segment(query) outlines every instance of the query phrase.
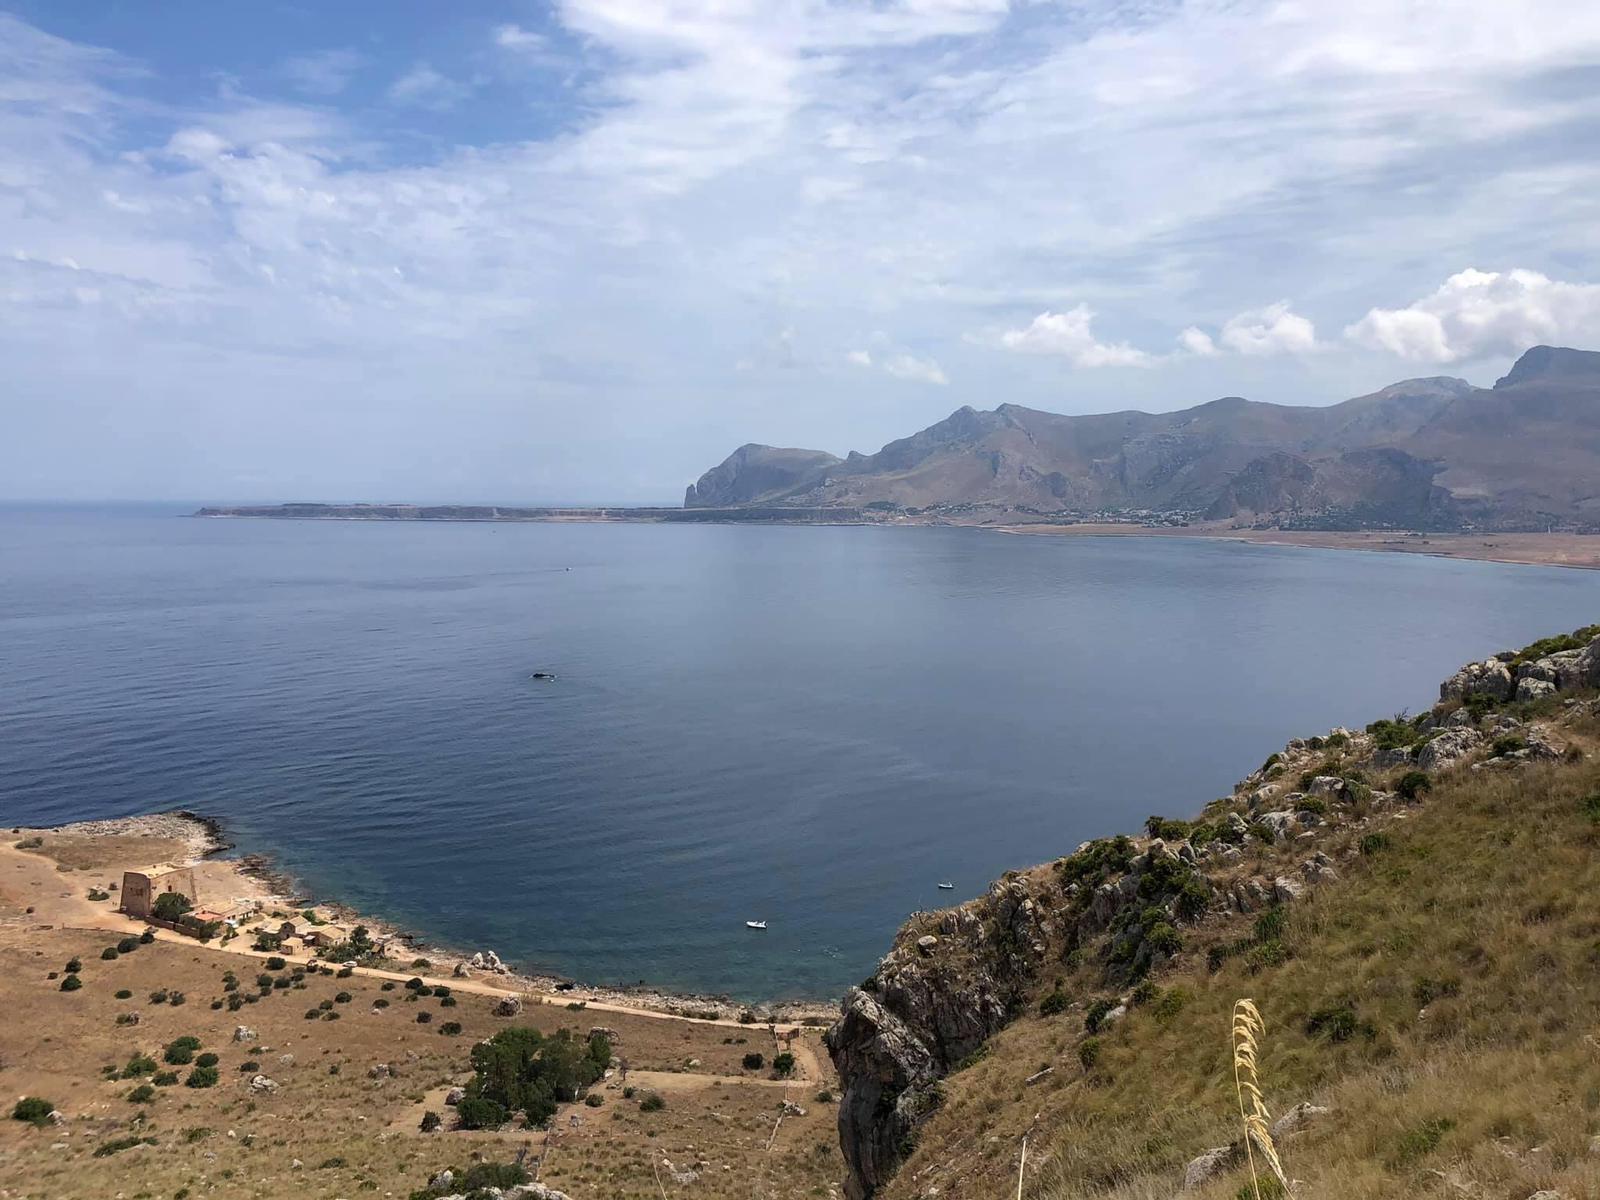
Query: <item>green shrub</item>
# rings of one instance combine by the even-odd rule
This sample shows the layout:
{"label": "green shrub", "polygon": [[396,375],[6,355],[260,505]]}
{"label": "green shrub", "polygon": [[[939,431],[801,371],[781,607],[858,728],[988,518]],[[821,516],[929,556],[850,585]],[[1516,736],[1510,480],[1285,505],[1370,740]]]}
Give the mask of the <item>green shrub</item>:
{"label": "green shrub", "polygon": [[1311,1013],[1306,1022],[1306,1031],[1309,1036],[1321,1036],[1334,1043],[1348,1041],[1358,1033],[1368,1037],[1374,1036],[1376,1031],[1370,1022],[1363,1021],[1349,1002],[1339,1001],[1320,1008]]}
{"label": "green shrub", "polygon": [[286,960],[279,956],[270,956],[265,961],[264,966],[270,971],[280,971],[286,968],[287,964]]}
{"label": "green shrub", "polygon": [[1085,1028],[1087,1032],[1092,1034],[1098,1032],[1105,1018],[1116,1006],[1113,1001],[1105,998],[1093,1000],[1086,1013],[1085,1020]]}
{"label": "green shrub", "polygon": [[164,1049],[163,1057],[165,1062],[171,1065],[185,1065],[193,1061],[194,1053],[202,1045],[199,1039],[191,1035],[187,1035],[178,1038],[169,1043]]}
{"label": "green shrub", "polygon": [[140,944],[139,939],[131,936],[122,939],[117,943],[116,948],[120,954],[125,954],[134,952]]}
{"label": "green shrub", "polygon": [[149,1075],[155,1072],[158,1067],[157,1061],[149,1056],[140,1054],[131,1057],[120,1073],[121,1077],[125,1079],[136,1078]]}
{"label": "green shrub", "polygon": [[1183,937],[1170,923],[1160,922],[1149,929],[1144,940],[1153,952],[1170,955],[1177,954],[1183,947]]}
{"label": "green shrub", "polygon": [[1078,1046],[1078,1056],[1081,1064],[1085,1070],[1092,1069],[1099,1060],[1102,1048],[1102,1044],[1099,1038],[1091,1036],[1083,1040]]}
{"label": "green shrub", "polygon": [[1190,822],[1153,815],[1146,819],[1145,826],[1148,837],[1166,840],[1182,840],[1188,836],[1191,826]]}
{"label": "green shrub", "polygon": [[78,990],[82,987],[82,982],[80,977],[76,974],[69,974],[62,978],[58,989],[63,992],[72,992]]}
{"label": "green shrub", "polygon": [[1373,832],[1363,835],[1358,844],[1360,853],[1364,856],[1371,857],[1389,848],[1392,844],[1392,840],[1389,835],[1383,832]]}
{"label": "green shrub", "polygon": [[69,974],[74,974],[80,972],[82,967],[81,960],[76,957],[69,959],[64,968],[64,971]]}
{"label": "green shrub", "polygon": [[153,1145],[157,1142],[153,1137],[142,1137],[135,1135],[129,1135],[124,1137],[105,1142],[98,1146],[93,1153],[93,1157],[108,1157],[123,1150],[146,1144]]}
{"label": "green shrub", "polygon": [[1490,757],[1503,757],[1527,749],[1528,744],[1525,738],[1515,735],[1505,735],[1496,738],[1491,745]]}
{"label": "green shrub", "polygon": [[601,1107],[603,1103],[603,1098],[599,1093],[591,1092],[585,1096],[584,1102],[588,1107],[595,1108]]}
{"label": "green shrub", "polygon": [[440,1128],[442,1124],[442,1119],[439,1113],[429,1110],[424,1113],[419,1127],[421,1132],[430,1133]]}
{"label": "green shrub", "polygon": [[215,1066],[220,1060],[218,1055],[214,1053],[208,1052],[199,1055],[195,1060],[195,1065],[199,1067],[206,1067]]}
{"label": "green shrub", "polygon": [[114,998],[121,1000],[129,999],[133,996],[131,990],[125,988],[117,990],[114,994]]}
{"label": "green shrub", "polygon": [[1431,790],[1432,782],[1425,772],[1413,770],[1402,775],[1396,784],[1396,790],[1401,797],[1409,801],[1413,801],[1417,799],[1423,794]]}
{"label": "green shrub", "polygon": [[440,1034],[446,1036],[456,1036],[462,1033],[462,1027],[460,1023],[455,1021],[443,1022],[439,1029]]}
{"label": "green shrub", "polygon": [[120,955],[114,946],[108,946],[102,950],[100,957],[103,961],[109,961],[117,959]]}
{"label": "green shrub", "polygon": [[155,934],[153,929],[148,928],[141,933],[138,940],[142,944],[151,944],[155,939]]}
{"label": "green shrub", "polygon": [[1040,1001],[1038,1010],[1041,1016],[1047,1017],[1057,1015],[1067,1009],[1070,1005],[1070,999],[1058,984],[1053,990]]}
{"label": "green shrub", "polygon": [[148,1103],[156,1097],[156,1090],[149,1082],[137,1086],[128,1093],[127,1100],[134,1103]]}
{"label": "green shrub", "polygon": [[1460,989],[1460,981],[1452,978],[1441,978],[1437,979],[1422,977],[1415,982],[1412,992],[1414,1000],[1421,1006],[1427,1006],[1437,999],[1458,996]]}
{"label": "green shrub", "polygon": [[765,1056],[759,1052],[749,1052],[742,1057],[742,1067],[746,1070],[762,1070],[765,1065]]}
{"label": "green shrub", "polygon": [[648,1113],[663,1110],[666,1106],[666,1102],[660,1094],[652,1092],[646,1095],[639,1103],[639,1111]]}
{"label": "green shrub", "polygon": [[215,1066],[196,1066],[187,1077],[184,1082],[188,1088],[208,1088],[213,1086],[219,1081],[219,1072]]}
{"label": "green shrub", "polygon": [[193,904],[188,897],[178,892],[166,892],[157,897],[152,906],[151,913],[156,919],[172,923],[177,922],[194,908]]}
{"label": "green shrub", "polygon": [[18,1099],[11,1112],[12,1119],[27,1122],[37,1127],[41,1127],[46,1124],[50,1113],[54,1110],[54,1104],[41,1098],[29,1096]]}
{"label": "green shrub", "polygon": [[1254,974],[1262,970],[1282,966],[1290,957],[1287,947],[1280,941],[1275,939],[1263,942],[1253,947],[1246,953],[1245,961],[1248,972]]}
{"label": "green shrub", "polygon": [[496,1101],[479,1097],[469,1097],[460,1101],[457,1107],[457,1116],[461,1128],[471,1130],[499,1129],[505,1122],[508,1115],[506,1108]]}
{"label": "green shrub", "polygon": [[179,1078],[176,1072],[170,1071],[158,1072],[152,1079],[152,1083],[159,1087],[172,1086],[177,1084]]}
{"label": "green shrub", "polygon": [[780,1076],[787,1076],[791,1074],[796,1064],[796,1058],[791,1052],[785,1051],[777,1054],[773,1057],[772,1064],[774,1071]]}

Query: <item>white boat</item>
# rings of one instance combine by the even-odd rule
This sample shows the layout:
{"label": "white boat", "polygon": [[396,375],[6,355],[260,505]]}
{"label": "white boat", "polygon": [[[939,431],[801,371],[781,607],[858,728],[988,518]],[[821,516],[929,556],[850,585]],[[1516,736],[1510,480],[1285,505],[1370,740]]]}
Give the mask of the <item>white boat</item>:
{"label": "white boat", "polygon": [[747,927],[756,930],[765,930],[767,927],[767,922],[764,920],[748,920],[746,923]]}
{"label": "white boat", "polygon": [[941,882],[937,885],[940,890],[953,890],[955,886],[952,882]]}

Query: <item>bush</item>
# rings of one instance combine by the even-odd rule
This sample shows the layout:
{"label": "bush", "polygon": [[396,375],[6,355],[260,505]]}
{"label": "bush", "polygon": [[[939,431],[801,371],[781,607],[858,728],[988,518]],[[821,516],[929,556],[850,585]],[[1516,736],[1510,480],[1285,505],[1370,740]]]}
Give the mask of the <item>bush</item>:
{"label": "bush", "polygon": [[65,964],[64,971],[69,974],[74,974],[81,971],[82,964],[80,959],[73,957]]}
{"label": "bush", "polygon": [[451,1021],[442,1023],[439,1030],[441,1035],[450,1036],[455,1036],[460,1035],[462,1031],[462,1027],[459,1022]]}
{"label": "bush", "polygon": [[417,1024],[429,1024],[432,1020],[432,1013],[427,1011],[418,1012],[415,1019]]}
{"label": "bush", "polygon": [[105,1142],[98,1146],[93,1153],[93,1157],[106,1157],[124,1150],[145,1144],[155,1145],[155,1138],[131,1135]]}
{"label": "bush", "polygon": [[184,1082],[188,1088],[208,1088],[213,1086],[219,1081],[219,1072],[215,1066],[196,1066],[190,1073]]}
{"label": "bush", "polygon": [[172,1086],[177,1084],[179,1078],[176,1072],[170,1071],[158,1072],[152,1079],[153,1084],[159,1087]]}
{"label": "bush", "polygon": [[1160,989],[1152,980],[1146,979],[1141,981],[1136,985],[1131,994],[1131,1001],[1134,1006],[1143,1006],[1156,999],[1160,993]]}
{"label": "bush", "polygon": [[137,1086],[128,1093],[127,1100],[134,1103],[148,1103],[156,1097],[156,1090],[149,1082]]}
{"label": "bush", "polygon": [[1414,770],[1404,773],[1396,784],[1396,790],[1402,798],[1411,801],[1418,799],[1421,795],[1431,790],[1432,784],[1430,779],[1425,772]]}
{"label": "bush", "polygon": [[247,1060],[239,1064],[238,1071],[242,1073],[249,1073],[259,1071],[260,1067],[260,1063],[255,1060]]}
{"label": "bush", "polygon": [[140,944],[139,939],[131,936],[122,939],[117,943],[116,948],[120,954],[125,954],[134,952]]}
{"label": "bush", "polygon": [[601,1107],[603,1103],[603,1098],[599,1093],[591,1092],[585,1096],[584,1102],[588,1107],[595,1108]]}
{"label": "bush", "polygon": [[796,1065],[796,1059],[793,1053],[785,1051],[775,1055],[772,1061],[773,1070],[779,1075],[786,1077],[792,1073]]}
{"label": "bush", "polygon": [[183,1036],[169,1043],[164,1049],[163,1057],[165,1062],[171,1065],[185,1065],[193,1061],[194,1053],[202,1044],[198,1038],[191,1036]]}
{"label": "bush", "polygon": [[54,1111],[54,1104],[41,1098],[29,1096],[18,1100],[14,1106],[11,1115],[14,1120],[27,1122],[37,1127],[41,1127],[47,1123],[50,1112]]}
{"label": "bush", "polygon": [[1307,1019],[1306,1030],[1309,1036],[1322,1036],[1331,1042],[1347,1042],[1359,1032],[1368,1037],[1374,1036],[1376,1031],[1370,1022],[1362,1021],[1349,1003],[1341,1001],[1323,1007],[1313,1012]]}
{"label": "bush", "polygon": [[763,1054],[759,1052],[749,1052],[744,1055],[742,1059],[742,1067],[746,1070],[761,1070],[765,1065],[765,1058]]}
{"label": "bush", "polygon": [[129,999],[133,996],[131,990],[123,988],[116,991],[114,995],[115,999],[124,1000]]}
{"label": "bush", "polygon": [[652,1092],[646,1095],[639,1103],[639,1111],[648,1113],[663,1110],[666,1106],[666,1102],[660,1094]]}
{"label": "bush", "polygon": [[1183,942],[1182,935],[1171,925],[1165,922],[1160,922],[1149,929],[1145,936],[1145,942],[1153,952],[1170,955],[1175,954],[1182,949]]}
{"label": "bush", "polygon": [[1114,1002],[1108,999],[1102,998],[1094,1001],[1087,1011],[1085,1018],[1085,1028],[1087,1032],[1092,1034],[1098,1032],[1106,1017],[1116,1006]]}
{"label": "bush", "polygon": [[155,934],[153,929],[148,928],[141,933],[138,940],[142,944],[151,944],[155,939]]}
{"label": "bush", "polygon": [[75,974],[69,974],[62,978],[58,989],[63,992],[72,992],[78,990],[82,987],[82,982],[80,977]]}
{"label": "bush", "polygon": [[1455,1127],[1455,1120],[1448,1118],[1437,1117],[1429,1119],[1401,1135],[1397,1141],[1395,1150],[1389,1159],[1389,1165],[1397,1169],[1402,1169],[1430,1153],[1438,1147],[1445,1135]]}
{"label": "bush", "polygon": [[334,1002],[341,1004],[350,1003],[352,999],[352,994],[346,991],[340,991],[334,997]]}
{"label": "bush", "polygon": [[1038,1010],[1041,1016],[1054,1016],[1066,1010],[1070,1005],[1070,999],[1058,984],[1049,994],[1040,1001]]}
{"label": "bush", "polygon": [[1392,840],[1387,833],[1380,832],[1371,832],[1363,836],[1358,843],[1360,853],[1364,856],[1371,857],[1389,848],[1392,844]]}
{"label": "bush", "polygon": [[194,908],[193,904],[188,897],[178,892],[166,892],[157,897],[152,906],[151,913],[157,919],[168,922],[175,923]]}
{"label": "bush", "polygon": [[286,968],[287,964],[286,960],[279,956],[270,956],[265,961],[264,966],[270,971],[280,971]]}
{"label": "bush", "polygon": [[152,1074],[157,1070],[158,1065],[154,1059],[146,1055],[136,1055],[131,1057],[120,1073],[121,1077],[125,1079],[136,1078]]}
{"label": "bush", "polygon": [[1102,1048],[1102,1044],[1099,1038],[1091,1036],[1082,1041],[1078,1048],[1078,1057],[1085,1070],[1092,1069],[1099,1059]]}
{"label": "bush", "polygon": [[431,1133],[441,1127],[442,1119],[438,1113],[430,1110],[425,1112],[419,1127],[422,1133]]}
{"label": "bush", "polygon": [[525,1110],[530,1125],[540,1125],[554,1115],[558,1103],[575,1101],[583,1091],[601,1078],[610,1057],[610,1045],[603,1036],[582,1039],[568,1029],[547,1036],[532,1028],[511,1027],[472,1047],[470,1055],[475,1077],[467,1086],[468,1097],[492,1100],[507,1112]]}
{"label": "bush", "polygon": [[114,946],[108,946],[102,950],[100,957],[104,961],[109,961],[117,959],[120,955]]}
{"label": "bush", "polygon": [[194,1060],[197,1067],[206,1067],[215,1066],[220,1060],[218,1055],[214,1053],[208,1052],[200,1055]]}
{"label": "bush", "polygon": [[506,1108],[496,1101],[479,1097],[469,1097],[460,1101],[457,1107],[457,1116],[461,1128],[469,1130],[499,1129],[505,1122],[508,1115]]}
{"label": "bush", "polygon": [[1515,735],[1505,735],[1495,739],[1491,746],[1490,757],[1503,757],[1527,749],[1528,744],[1525,738]]}

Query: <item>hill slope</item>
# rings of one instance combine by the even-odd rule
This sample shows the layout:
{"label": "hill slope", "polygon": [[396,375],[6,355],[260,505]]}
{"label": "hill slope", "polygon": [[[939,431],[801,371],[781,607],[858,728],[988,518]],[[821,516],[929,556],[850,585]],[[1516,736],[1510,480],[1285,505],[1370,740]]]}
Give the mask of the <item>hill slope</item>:
{"label": "hill slope", "polygon": [[1015,1196],[1021,1143],[1029,1139],[1021,1195],[1041,1199],[1249,1196],[1228,1041],[1233,1001],[1254,996],[1268,1024],[1259,1066],[1288,1172],[1302,1200],[1428,1195],[1506,1197],[1597,1195],[1600,1179],[1600,1058],[1593,1039],[1600,1008],[1600,764],[1600,628],[1570,639],[1466,668],[1442,687],[1440,705],[1423,715],[1291,743],[1193,822],[1152,818],[1147,836],[1094,842],[1051,864],[1005,876],[985,897],[949,911],[914,916],[872,978],[849,994],[828,1039],[845,1087],[839,1119],[852,1197]]}
{"label": "hill slope", "polygon": [[1110,511],[1154,511],[1215,518],[1246,517],[1354,528],[1372,525],[1438,529],[1469,523],[1504,528],[1588,527],[1600,520],[1600,353],[1535,346],[1490,390],[1447,377],[1410,380],[1326,408],[1296,407],[1229,397],[1175,413],[1126,412],[1070,417],[1007,404],[986,412],[963,407],[944,420],[867,456],[745,445],[688,489],[685,507],[722,507],[746,504],[951,510],[973,506],[1075,516]]}

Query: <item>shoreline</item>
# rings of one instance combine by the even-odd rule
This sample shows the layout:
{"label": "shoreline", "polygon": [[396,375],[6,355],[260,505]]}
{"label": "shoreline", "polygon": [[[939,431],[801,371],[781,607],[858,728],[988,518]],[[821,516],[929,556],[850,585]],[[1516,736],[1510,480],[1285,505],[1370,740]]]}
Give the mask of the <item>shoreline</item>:
{"label": "shoreline", "polygon": [[820,514],[786,519],[769,509],[748,517],[711,515],[714,510],[578,509],[540,511],[540,515],[425,515],[334,512],[202,511],[188,515],[199,519],[236,520],[330,521],[363,523],[480,524],[644,524],[747,525],[845,528],[963,528],[1026,536],[1181,538],[1303,548],[1391,553],[1506,564],[1600,570],[1600,534],[1515,532],[1465,532],[1397,530],[1295,530],[1239,528],[1224,522],[1201,522],[1183,526],[1150,526],[1119,522],[1084,522],[1057,525],[1046,520],[1017,522],[903,518],[867,519],[848,509],[832,519]]}
{"label": "shoreline", "polygon": [[[118,839],[177,842],[184,852],[158,864],[133,861],[117,864],[115,872],[153,867],[180,870],[208,870],[207,893],[232,890],[233,901],[254,906],[254,920],[241,920],[238,944],[202,943],[186,935],[163,932],[160,936],[226,953],[265,957],[268,952],[251,950],[245,929],[264,921],[275,908],[292,915],[309,909],[328,916],[326,923],[342,927],[365,926],[376,940],[397,948],[384,956],[384,963],[359,967],[358,972],[402,979],[417,974],[534,1003],[584,1007],[597,1011],[622,1011],[688,1021],[746,1026],[819,1027],[831,1023],[837,1013],[839,999],[744,1001],[731,996],[688,993],[650,987],[593,985],[554,974],[471,965],[475,954],[498,962],[488,947],[473,951],[425,937],[379,915],[362,911],[336,897],[320,898],[308,895],[298,879],[268,853],[250,850],[233,857],[222,857],[240,849],[219,819],[187,809],[118,818],[92,818],[49,827],[12,827],[9,838],[54,837],[108,843]],[[146,924],[113,910],[104,928]],[[282,950],[283,957],[306,957],[303,952]]]}

